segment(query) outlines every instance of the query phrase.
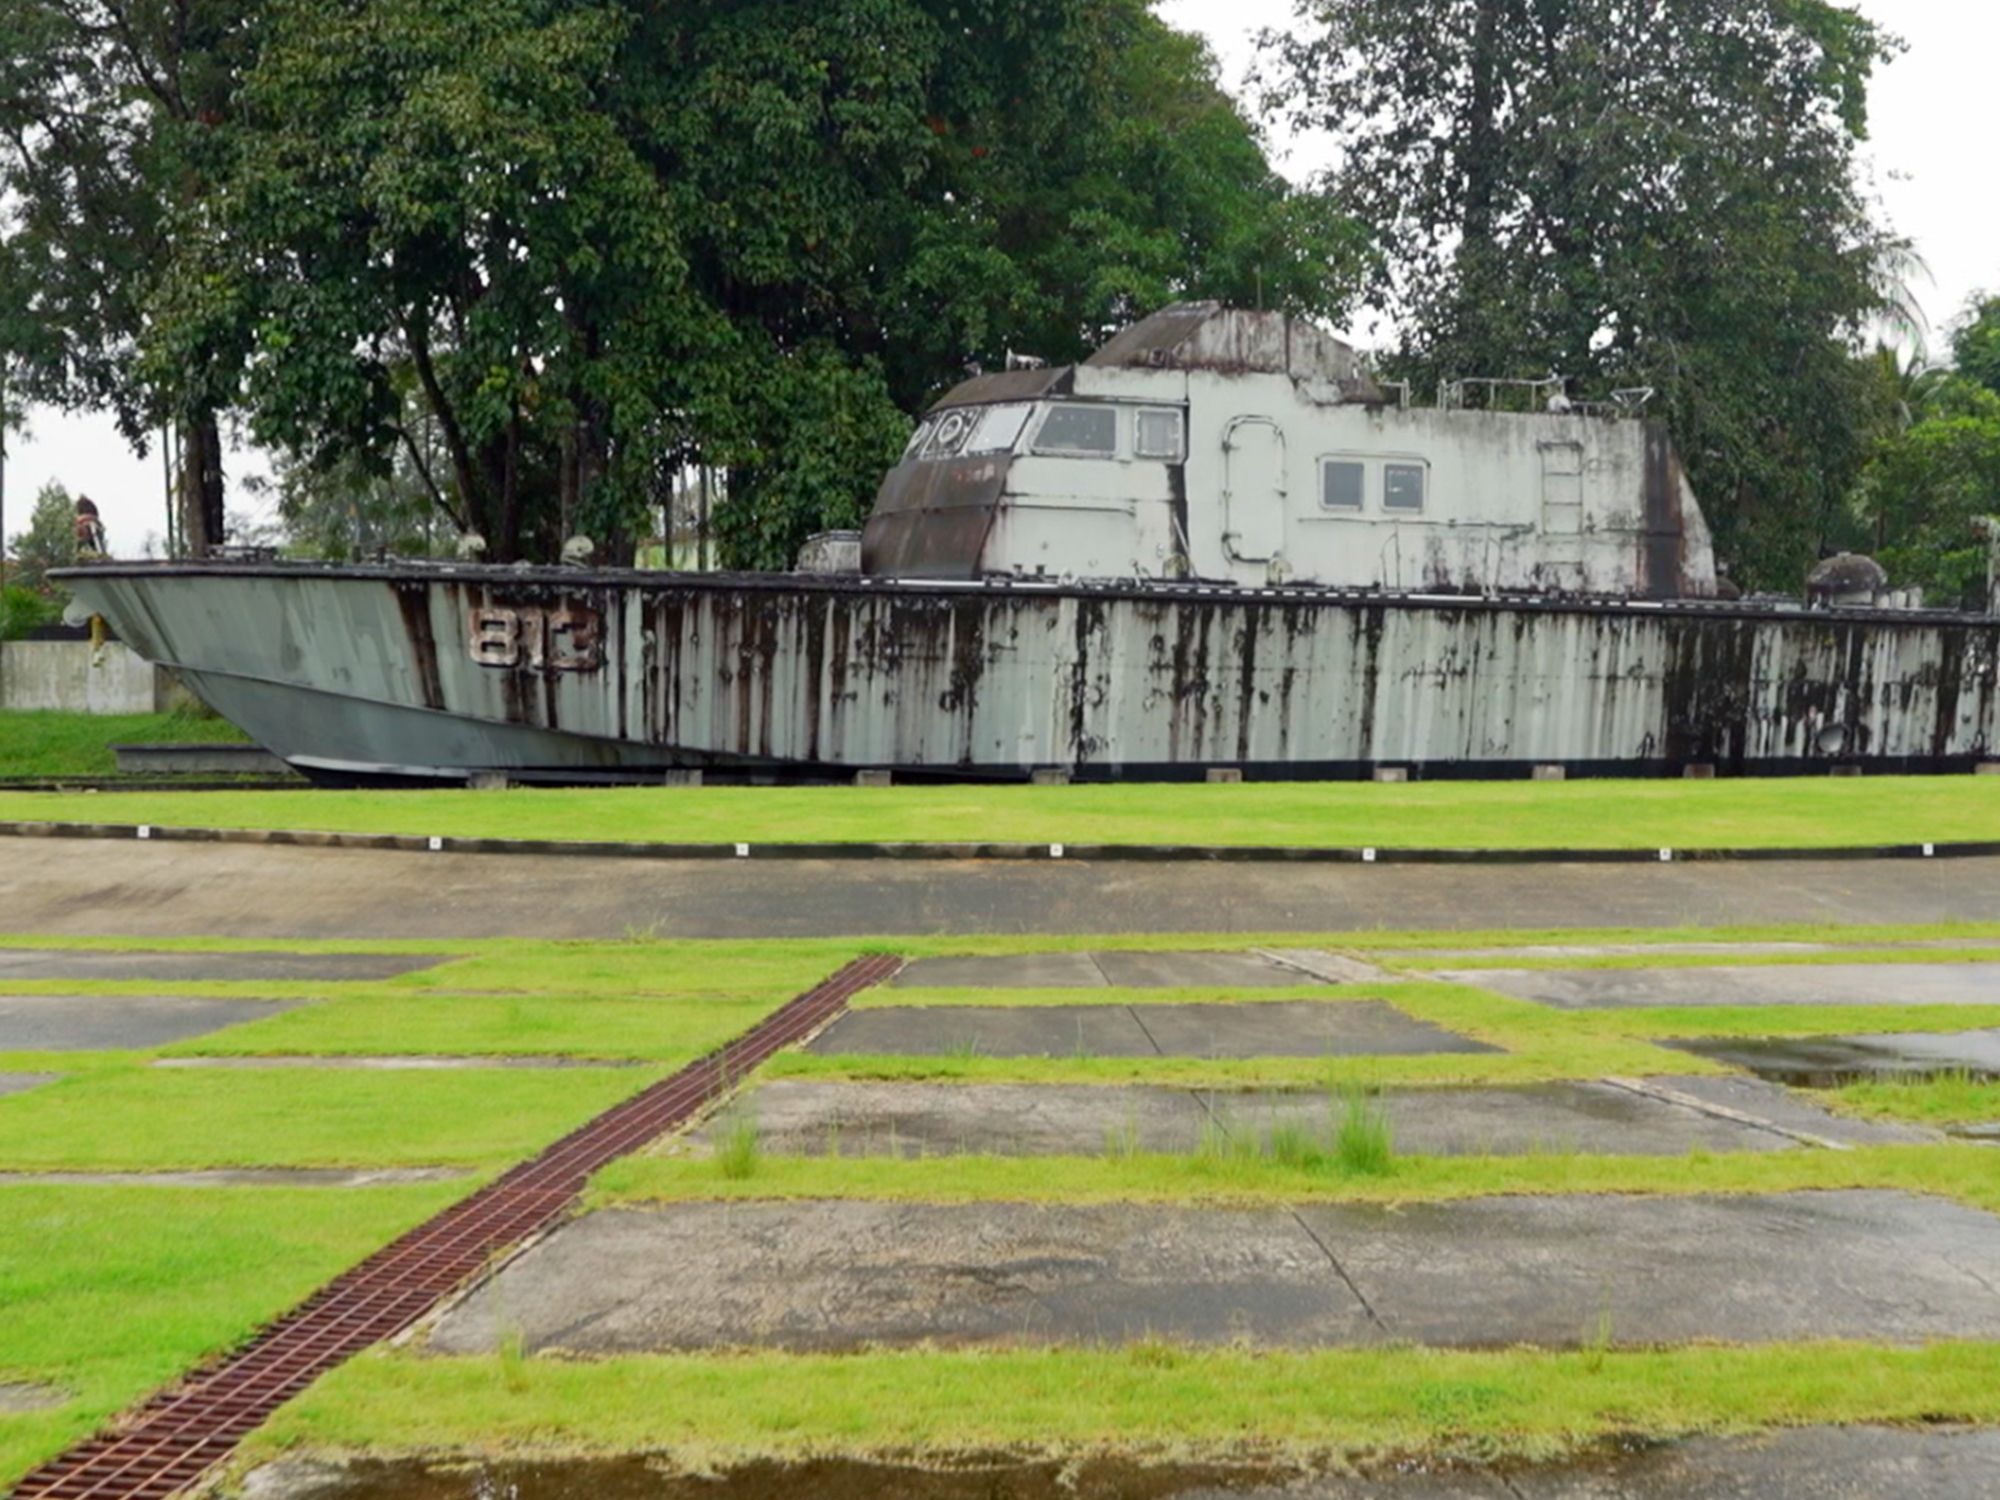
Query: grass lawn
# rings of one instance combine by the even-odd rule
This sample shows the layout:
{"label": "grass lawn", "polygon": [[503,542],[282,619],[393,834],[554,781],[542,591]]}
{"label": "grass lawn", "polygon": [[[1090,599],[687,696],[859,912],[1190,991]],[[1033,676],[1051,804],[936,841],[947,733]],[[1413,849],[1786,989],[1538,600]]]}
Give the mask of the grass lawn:
{"label": "grass lawn", "polygon": [[497,1166],[521,1159],[647,1084],[657,1074],[637,1069],[475,1070],[428,1072],[319,1071],[290,1069],[171,1070],[135,1068],[67,1078],[0,1101],[0,1170],[156,1170],[233,1166]]}
{"label": "grass lawn", "polygon": [[1112,1451],[1164,1459],[1325,1458],[1329,1451],[1395,1453],[1436,1447],[1465,1456],[1554,1456],[1603,1438],[1849,1422],[2000,1422],[2000,1345],[1965,1343],[1906,1350],[1835,1344],[1564,1353],[1406,1349],[1272,1352],[1142,1345],[1113,1350],[1059,1349],[632,1357],[587,1362],[372,1354],[328,1375],[249,1440],[253,1458],[289,1450],[546,1454],[665,1452],[685,1470],[763,1457],[1017,1451],[1062,1454]]}
{"label": "grass lawn", "polygon": [[116,799],[0,793],[0,818],[584,841],[600,840],[705,844],[875,841],[1421,847],[1697,849],[1755,846],[1802,847],[2000,840],[2000,778],[1936,777],[1847,779],[1369,784],[1311,783],[1170,786],[583,789],[579,790],[142,793]]}
{"label": "grass lawn", "polygon": [[36,711],[0,711],[0,778],[108,777],[117,773],[111,745],[135,743],[242,743],[246,737],[233,724],[216,717],[186,713],[138,715],[97,715]]}
{"label": "grass lawn", "polygon": [[1957,1072],[1927,1078],[1857,1083],[1824,1096],[1830,1106],[1861,1117],[1907,1121],[1936,1126],[2000,1123],[2000,1083],[1976,1081],[1969,1073]]}
{"label": "grass lawn", "polygon": [[[515,1358],[444,1360],[378,1352],[324,1378],[255,1438],[256,1449],[672,1451],[677,1462],[830,1451],[1125,1448],[1181,1453],[1470,1445],[1478,1451],[1547,1453],[1604,1436],[1841,1420],[2000,1420],[2000,1345],[1889,1350],[1852,1345],[1465,1353],[1406,1348],[1305,1353],[1158,1346],[1114,1350],[906,1351],[819,1358],[756,1353],[578,1362]],[[697,942],[633,935],[626,942],[308,943],[0,938],[0,946],[449,952],[451,963],[393,980],[272,985],[39,984],[42,991],[261,994],[316,1002],[162,1050],[0,1057],[0,1069],[62,1073],[57,1082],[0,1100],[0,1169],[140,1170],[230,1165],[460,1165],[482,1174],[523,1158],[685,1059],[719,1044],[863,951],[999,953],[1053,948],[1468,947],[1490,941],[1460,934]],[[468,1182],[389,1189],[0,1187],[0,1379],[55,1385],[72,1398],[54,1411],[0,1415],[0,1485],[464,1192]],[[1460,1198],[1505,1192],[1682,1194],[1867,1187],[1929,1192],[2000,1213],[2000,1181],[1991,1153],[1967,1143],[1655,1158],[1411,1158],[1363,1166],[1281,1154],[1275,1141],[1175,1155],[1114,1151],[1064,1158],[756,1159],[746,1176],[726,1177],[720,1161],[652,1152],[615,1162],[592,1186],[597,1203],[820,1197],[1237,1203]],[[1171,1083],[1210,1088],[1496,1082],[1727,1070],[1656,1044],[1668,1036],[1977,1027],[2000,1024],[2000,1008],[1802,1007],[1572,1012],[1438,981],[1392,976],[1376,985],[1272,991],[1334,1003],[1380,996],[1416,1017],[1506,1049],[1489,1055],[1218,1060],[781,1057],[763,1075]],[[152,1068],[155,1057],[401,1054],[633,1059],[646,1067],[407,1072]],[[867,1003],[1133,1003],[1221,997],[1221,992],[878,990]],[[1883,1098],[1841,1097],[1845,1107],[1938,1121],[1984,1107],[1983,1087],[1939,1079]],[[2000,924],[1929,928],[1759,929],[1741,940],[1994,942]],[[1696,933],[1496,933],[1500,944],[1717,937]]]}
{"label": "grass lawn", "polygon": [[249,1331],[469,1189],[464,1183],[339,1191],[323,1190],[0,1186],[0,1381],[50,1386],[67,1394],[67,1402],[50,1410],[0,1414],[0,1490],[41,1459],[86,1435],[114,1412],[170,1381],[203,1357],[235,1344]]}

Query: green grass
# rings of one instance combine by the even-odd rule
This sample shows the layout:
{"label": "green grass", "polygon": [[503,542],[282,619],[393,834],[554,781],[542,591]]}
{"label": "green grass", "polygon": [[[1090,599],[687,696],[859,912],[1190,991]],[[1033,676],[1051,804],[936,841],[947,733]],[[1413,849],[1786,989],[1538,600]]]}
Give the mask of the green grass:
{"label": "green grass", "polygon": [[[246,736],[227,720],[190,713],[131,715],[98,715],[33,711],[0,711],[0,778],[99,778],[117,774],[111,745],[135,743],[241,743]],[[16,809],[0,813],[0,817],[34,818],[37,814],[19,809],[36,804],[18,802],[18,795],[7,800]],[[120,817],[99,803],[96,817]]]}
{"label": "green grass", "polygon": [[468,1190],[466,1183],[340,1191],[0,1186],[0,1383],[17,1381],[56,1387],[71,1398],[56,1410],[0,1415],[0,1489],[138,1398],[173,1379],[208,1354],[224,1349],[319,1285]]}
{"label": "green grass", "polygon": [[474,1056],[546,1056],[688,1062],[745,1032],[788,996],[775,995],[767,1000],[621,1000],[539,995],[491,996],[372,995],[321,1002],[164,1048],[161,1055],[213,1057],[427,1055]]}
{"label": "green grass", "polygon": [[522,1158],[642,1087],[655,1075],[647,1069],[475,1070],[419,1073],[282,1069],[172,1070],[136,1068],[70,1077],[0,1101],[0,1169],[155,1170],[233,1166],[495,1166]]}
{"label": "green grass", "polygon": [[954,1204],[981,1201],[1088,1203],[1128,1202],[1250,1206],[1311,1202],[1431,1202],[1516,1194],[1752,1194],[1851,1189],[1895,1189],[1947,1197],[1985,1211],[2000,1211],[2000,1175],[1990,1151],[1975,1145],[1880,1146],[1841,1152],[1808,1149],[1739,1153],[1693,1152],[1681,1157],[1612,1157],[1563,1152],[1497,1157],[1394,1157],[1385,1163],[1357,1165],[1331,1150],[1288,1162],[1254,1140],[1247,1147],[1069,1157],[932,1156],[919,1158],[762,1156],[753,1179],[730,1178],[712,1160],[644,1153],[606,1166],[593,1182],[591,1200],[597,1207],[687,1201],[843,1199]]}
{"label": "green grass", "polygon": [[1605,1438],[1862,1422],[2000,1422],[2000,1345],[1960,1343],[1894,1350],[1830,1343],[1657,1351],[1451,1351],[1408,1348],[1270,1352],[1148,1344],[1124,1348],[630,1357],[580,1363],[528,1358],[509,1371],[498,1358],[363,1357],[323,1379],[251,1439],[252,1460],[291,1450],[544,1455],[670,1453],[676,1467],[693,1470],[759,1458],[1008,1451],[1054,1456],[1114,1451],[1156,1458],[1241,1460],[1434,1450],[1547,1459]]}
{"label": "green grass", "polygon": [[1936,1126],[2000,1123],[2000,1083],[1977,1081],[1968,1071],[1946,1071],[1928,1077],[1862,1082],[1820,1096],[1832,1107],[1861,1117],[1913,1122]]}
{"label": "green grass", "polygon": [[114,808],[86,797],[0,795],[0,818],[142,821],[159,824],[532,839],[726,843],[895,841],[1414,847],[1697,849],[1748,846],[1815,848],[1842,845],[2000,839],[2000,784],[1989,777],[1697,781],[1642,781],[1372,784],[1278,783],[1223,786],[584,789],[580,790],[147,793],[120,797]]}

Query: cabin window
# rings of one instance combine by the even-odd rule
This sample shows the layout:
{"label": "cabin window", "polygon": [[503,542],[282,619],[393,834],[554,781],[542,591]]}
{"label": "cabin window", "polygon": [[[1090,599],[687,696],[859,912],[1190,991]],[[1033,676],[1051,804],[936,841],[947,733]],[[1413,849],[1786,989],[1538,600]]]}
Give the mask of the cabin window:
{"label": "cabin window", "polygon": [[1384,470],[1383,508],[1387,512],[1407,514],[1421,513],[1425,509],[1427,472],[1424,465],[1412,463],[1388,463]]}
{"label": "cabin window", "polygon": [[1359,512],[1363,508],[1366,472],[1365,464],[1357,460],[1327,459],[1322,461],[1321,472],[1322,479],[1321,498],[1323,508],[1333,511]]}
{"label": "cabin window", "polygon": [[966,447],[967,453],[987,453],[1011,451],[1019,440],[1032,409],[1029,405],[1016,403],[991,407],[986,410]]}
{"label": "cabin window", "polygon": [[976,410],[955,407],[942,412],[934,418],[932,435],[926,450],[926,458],[937,459],[954,457],[963,452],[977,420]]}
{"label": "cabin window", "polygon": [[1134,450],[1136,457],[1178,463],[1184,460],[1183,414],[1174,408],[1143,409],[1137,413]]}
{"label": "cabin window", "polygon": [[921,452],[932,433],[933,427],[931,421],[927,419],[920,422],[911,437],[903,455],[905,461],[913,459]]}
{"label": "cabin window", "polygon": [[1072,456],[1113,457],[1117,450],[1117,409],[1109,406],[1076,404],[1061,404],[1050,408],[1037,433],[1033,449],[1038,453]]}

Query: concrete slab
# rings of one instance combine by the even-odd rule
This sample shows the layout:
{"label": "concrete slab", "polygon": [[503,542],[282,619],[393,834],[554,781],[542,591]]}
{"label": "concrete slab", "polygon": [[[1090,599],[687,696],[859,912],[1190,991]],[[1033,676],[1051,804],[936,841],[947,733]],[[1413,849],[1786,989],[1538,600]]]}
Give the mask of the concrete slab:
{"label": "concrete slab", "polygon": [[1672,956],[1808,956],[1867,950],[1906,949],[1914,952],[1930,949],[1957,949],[1996,946],[1974,938],[1891,943],[1759,942],[1697,941],[1649,943],[1544,944],[1480,947],[1378,950],[1381,957],[1418,963],[1448,955],[1452,959],[1573,958]]}
{"label": "concrete slab", "polygon": [[1488,1053],[1500,1050],[1453,1034],[1377,1001],[1304,1001],[1193,1005],[984,1007],[883,1007],[848,1013],[811,1044],[812,1051],[830,1054],[1026,1057],[1113,1056],[1247,1057]]}
{"label": "concrete slab", "polygon": [[528,1351],[629,1352],[757,1344],[796,1350],[834,1350],[873,1344],[1121,1343],[1158,1336],[1196,1342],[1345,1344],[1377,1337],[1366,1311],[1326,1254],[1293,1216],[1281,1210],[1180,1212],[1133,1205],[916,1205],[850,1202],[692,1205],[592,1213],[561,1228],[447,1313],[431,1336],[430,1349],[447,1354],[490,1352],[515,1331]]}
{"label": "concrete slab", "polygon": [[956,1007],[882,1007],[847,1013],[809,1044],[809,1051],[832,1055],[969,1055],[990,1057],[1067,1056],[1137,1057],[1159,1055],[1146,1033],[1126,1006]]}
{"label": "concrete slab", "polygon": [[1713,1339],[1740,1343],[1845,1338],[1897,1343],[2000,1336],[2000,1219],[1939,1200],[1892,1192],[1825,1192],[1743,1197],[1514,1197],[1459,1202],[1230,1211],[1135,1205],[907,1204],[858,1202],[696,1203],[592,1213],[563,1227],[446,1313],[430,1343],[441,1354],[489,1353],[517,1331],[528,1349],[610,1353],[757,1345],[818,1351],[885,1344],[1118,1343],[1147,1338],[1283,1346],[1353,1345],[1395,1340],[1454,1346],[1530,1344],[1565,1347],[1606,1336],[1620,1346]]}
{"label": "concrete slab", "polygon": [[1085,952],[1054,952],[987,956],[943,956],[913,960],[891,982],[893,987],[1042,988],[1103,988],[1108,983],[1091,954]]}
{"label": "concrete slab", "polygon": [[1804,1087],[1832,1087],[1858,1077],[1910,1075],[1962,1070],[1976,1075],[2000,1078],[2000,1029],[1958,1033],[1899,1033],[1798,1038],[1712,1038],[1675,1041],[1662,1044],[1749,1070],[1763,1078]]}
{"label": "concrete slab", "polygon": [[1688,968],[1530,970],[1464,969],[1437,971],[1438,977],[1568,1009],[1698,1006],[1847,1005],[2000,1005],[2000,963],[1936,964],[1901,964],[1725,966]]}
{"label": "concrete slab", "polygon": [[0,986],[7,980],[196,982],[353,981],[381,980],[428,969],[447,961],[448,955],[352,954],[261,952],[222,953],[0,949]]}
{"label": "concrete slab", "polygon": [[1876,1500],[1989,1500],[2000,1465],[2000,1430],[1862,1427],[1797,1429],[1736,1438],[1702,1437],[1675,1443],[1619,1446],[1607,1454],[1558,1465],[1485,1469],[1401,1460],[1390,1473],[1288,1479],[1246,1467],[1149,1464],[1103,1456],[1012,1460],[942,1453],[908,1466],[824,1456],[787,1464],[766,1461],[699,1475],[671,1473],[660,1456],[602,1459],[469,1461],[456,1456],[344,1461],[288,1457],[252,1471],[244,1481],[244,1500],[485,1500],[498,1494],[521,1500],[763,1500],[808,1496],[815,1500],[1691,1500]]}
{"label": "concrete slab", "polygon": [[293,1009],[296,1003],[150,996],[0,996],[0,1051],[41,1052],[99,1051],[152,1047],[193,1038]]}
{"label": "concrete slab", "polygon": [[[705,1154],[717,1132],[742,1115],[755,1120],[762,1149],[779,1155],[1099,1155],[1114,1149],[1183,1154],[1197,1150],[1211,1122],[1231,1135],[1267,1136],[1278,1125],[1332,1133],[1340,1117],[1341,1103],[1321,1092],[1193,1094],[1182,1090],[1142,1087],[976,1085],[780,1080],[759,1085],[754,1094],[690,1137],[694,1151]],[[1599,1083],[1563,1083],[1524,1087],[1388,1090],[1375,1101],[1391,1125],[1396,1149],[1406,1155],[1527,1154],[1544,1151],[1620,1155],[1680,1155],[1697,1148],[1720,1152],[1788,1150],[1801,1144],[1792,1137]],[[1743,1086],[1720,1101],[1742,1111],[1780,1116],[1791,1127],[1839,1139],[1883,1140],[1930,1139],[1922,1131],[1845,1121],[1755,1080],[1704,1080]]]}
{"label": "concrete slab", "polygon": [[1133,1013],[1163,1055],[1229,1058],[1367,1055],[1490,1054],[1502,1050],[1452,1033],[1378,1001],[1300,1001],[1237,1005],[1215,1004],[1134,1007]]}
{"label": "concrete slab", "polygon": [[0,1098],[24,1092],[54,1081],[58,1075],[52,1074],[20,1073],[0,1073]]}
{"label": "concrete slab", "polygon": [[1055,988],[1289,987],[1314,984],[1314,977],[1250,952],[1146,952],[1100,951],[926,958],[911,963],[893,983],[902,987]]}
{"label": "concrete slab", "polygon": [[1734,1343],[1835,1339],[1907,1344],[1933,1338],[1985,1338],[2000,1332],[2000,1219],[1942,1200],[1895,1192],[1857,1191],[1709,1197],[1512,1197],[1450,1203],[1314,1206],[1299,1210],[1393,1336],[1422,1343],[1568,1346],[1603,1336],[1621,1346],[1717,1339]]}
{"label": "concrete slab", "polygon": [[360,1169],[324,1168],[227,1168],[149,1172],[0,1172],[0,1187],[12,1185],[58,1185],[208,1187],[256,1186],[358,1188],[460,1180],[475,1175],[471,1169],[436,1167]]}
{"label": "concrete slab", "polygon": [[1925,1143],[1937,1139],[1931,1132],[1913,1125],[1869,1121],[1836,1114],[1780,1084],[1753,1078],[1690,1075],[1658,1077],[1648,1080],[1735,1111],[1751,1114],[1782,1128],[1858,1146]]}
{"label": "concrete slab", "polygon": [[[1699,1149],[1720,1152],[1761,1152],[1796,1148],[1800,1143],[1793,1138],[1594,1081],[1502,1088],[1463,1088],[1385,1091],[1374,1103],[1390,1124],[1395,1151],[1405,1156],[1516,1155],[1571,1152],[1594,1155],[1677,1156]],[[1300,1126],[1333,1134],[1343,1106],[1324,1094],[1254,1093],[1212,1096],[1207,1100],[1229,1132],[1267,1135],[1278,1126]]]}
{"label": "concrete slab", "polygon": [[761,1084],[752,1095],[689,1138],[696,1152],[706,1152],[716,1135],[744,1115],[756,1121],[761,1148],[774,1154],[815,1156],[1098,1155],[1112,1148],[1183,1154],[1197,1149],[1209,1120],[1208,1112],[1192,1093],[1174,1089],[1078,1086],[954,1085],[779,1080]]}
{"label": "concrete slab", "polygon": [[859,879],[855,865],[824,861],[701,861],[410,853],[294,847],[20,839],[8,842],[0,884],[12,929],[39,933],[149,937],[204,933],[283,943],[299,937],[400,938],[437,942],[492,936],[621,938],[635,926],[684,937],[839,936],[854,934],[1324,932],[1336,931],[1986,921],[2000,908],[2000,859],[1792,861],[1776,879],[1769,865],[1692,862],[1612,867],[1598,865],[1484,866],[1029,862],[871,864]]}

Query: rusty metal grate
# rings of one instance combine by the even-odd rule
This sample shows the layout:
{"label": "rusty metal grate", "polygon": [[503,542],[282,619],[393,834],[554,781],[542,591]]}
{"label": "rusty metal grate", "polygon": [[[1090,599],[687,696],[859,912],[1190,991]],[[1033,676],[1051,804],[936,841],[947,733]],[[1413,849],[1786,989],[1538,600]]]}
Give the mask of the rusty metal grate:
{"label": "rusty metal grate", "polygon": [[406,1329],[489,1264],[493,1256],[556,1222],[572,1206],[591,1173],[681,1123],[784,1047],[837,1016],[854,994],[890,977],[902,966],[899,958],[875,955],[850,964],[815,989],[793,1000],[737,1040],[586,1123],[482,1190],[424,1223],[321,1288],[231,1354],[179,1387],[153,1396],[120,1427],[94,1436],[20,1481],[15,1500],[164,1500],[199,1479],[280,1405],[350,1356]]}

